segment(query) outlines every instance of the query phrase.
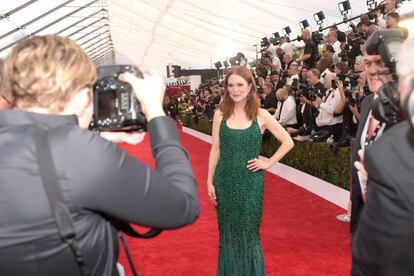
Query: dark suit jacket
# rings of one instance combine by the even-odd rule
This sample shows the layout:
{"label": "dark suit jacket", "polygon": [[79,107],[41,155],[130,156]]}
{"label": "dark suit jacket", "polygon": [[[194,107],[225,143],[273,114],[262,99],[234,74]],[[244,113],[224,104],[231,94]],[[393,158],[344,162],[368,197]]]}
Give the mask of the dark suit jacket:
{"label": "dark suit jacket", "polygon": [[408,239],[401,242],[401,246],[398,246],[397,250],[391,257],[389,262],[387,262],[387,266],[385,271],[385,275],[394,276],[401,276],[412,275],[414,270],[414,229],[412,229]]}
{"label": "dark suit jacket", "polygon": [[278,89],[283,88],[284,84],[285,86],[285,81],[283,80],[279,80],[277,84],[275,84],[277,85],[273,87],[272,92],[273,93],[275,93]]}
{"label": "dark suit jacket", "polygon": [[0,275],[51,275],[70,276],[79,275],[79,269],[72,252],[59,235],[47,200],[39,171],[34,142],[34,124],[40,124],[50,129],[50,148],[57,176],[57,183],[61,188],[66,205],[71,209],[78,240],[88,268],[92,275],[118,275],[116,264],[119,254],[117,233],[105,216],[109,216],[126,221],[158,228],[175,228],[193,222],[197,217],[199,210],[197,187],[189,162],[188,156],[180,144],[176,124],[171,118],[157,117],[148,122],[152,152],[158,168],[154,170],[125,153],[121,148],[90,131],[78,128],[76,116],[52,115],[41,114],[16,110],[5,110],[0,113]]}
{"label": "dark suit jacket", "polygon": [[[352,250],[353,256],[352,275],[386,275],[385,269],[393,259],[413,232],[414,225],[414,130],[408,122],[404,121],[392,127],[380,137],[376,142],[366,149],[365,156],[365,167],[369,175],[367,195],[367,203],[362,211],[358,228],[353,237]],[[405,275],[414,275],[412,271]]]}
{"label": "dark suit jacket", "polygon": [[371,107],[373,100],[374,95],[372,94],[366,97],[365,97],[361,104],[361,116],[352,150],[351,155],[351,164],[350,162],[351,170],[351,197],[352,205],[351,220],[350,227],[351,233],[355,233],[357,226],[359,221],[360,213],[364,204],[362,198],[362,194],[359,179],[357,175],[357,171],[353,165],[355,161],[361,161],[358,155],[358,151],[362,148],[360,142],[363,130],[365,125],[368,118],[369,112],[371,111]]}

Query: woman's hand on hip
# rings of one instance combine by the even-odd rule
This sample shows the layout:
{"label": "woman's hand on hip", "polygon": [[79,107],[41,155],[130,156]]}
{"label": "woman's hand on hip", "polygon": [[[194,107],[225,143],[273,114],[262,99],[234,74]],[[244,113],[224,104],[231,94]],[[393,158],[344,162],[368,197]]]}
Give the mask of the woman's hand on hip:
{"label": "woman's hand on hip", "polygon": [[258,158],[253,158],[255,159],[248,160],[247,163],[247,168],[252,171],[255,172],[256,172],[260,170],[268,169],[270,166],[270,165],[269,161],[265,160],[262,160]]}

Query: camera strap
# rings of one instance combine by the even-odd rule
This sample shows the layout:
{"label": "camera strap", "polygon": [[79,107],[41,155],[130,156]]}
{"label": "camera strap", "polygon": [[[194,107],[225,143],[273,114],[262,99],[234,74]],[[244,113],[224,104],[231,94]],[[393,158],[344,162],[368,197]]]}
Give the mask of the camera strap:
{"label": "camera strap", "polygon": [[373,125],[374,118],[371,114],[371,116],[368,121],[368,129],[367,133],[365,137],[365,141],[364,145],[367,146],[373,143],[376,139],[378,135],[381,128],[383,127],[384,123],[380,122],[378,122],[378,124],[373,126],[376,128],[371,129],[372,125]]}
{"label": "camera strap", "polygon": [[328,92],[328,93],[324,98],[323,102],[324,102],[325,104],[328,99],[330,95],[333,91],[333,89],[329,89]]}
{"label": "camera strap", "polygon": [[73,221],[69,209],[66,205],[63,198],[62,192],[58,184],[58,179],[53,160],[49,144],[49,132],[46,127],[40,125],[36,125],[35,140],[35,144],[39,167],[39,171],[48,200],[51,211],[57,225],[60,236],[68,245],[73,253],[76,261],[83,276],[88,276],[92,274],[88,270],[77,239]]}

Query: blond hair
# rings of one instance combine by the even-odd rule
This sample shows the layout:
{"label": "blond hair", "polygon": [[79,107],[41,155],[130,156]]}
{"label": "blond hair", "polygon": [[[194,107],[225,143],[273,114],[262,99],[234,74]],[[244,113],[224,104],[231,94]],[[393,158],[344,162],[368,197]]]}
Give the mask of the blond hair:
{"label": "blond hair", "polygon": [[62,111],[65,105],[80,89],[92,87],[97,78],[95,66],[80,46],[68,38],[55,35],[48,35],[46,36],[38,36],[24,40],[16,45],[5,61],[4,68],[9,80],[11,91],[14,98],[13,107],[24,108],[36,107],[43,108],[53,111]]}

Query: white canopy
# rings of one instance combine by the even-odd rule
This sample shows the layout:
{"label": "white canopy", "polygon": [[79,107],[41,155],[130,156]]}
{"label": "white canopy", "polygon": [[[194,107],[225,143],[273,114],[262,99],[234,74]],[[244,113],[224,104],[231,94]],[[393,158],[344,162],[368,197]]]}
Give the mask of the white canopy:
{"label": "white canopy", "polygon": [[[212,68],[214,63],[236,55],[237,52],[243,52],[250,61],[256,57],[256,43],[260,47],[261,37],[270,37],[275,31],[283,35],[282,29],[288,25],[292,31],[289,37],[294,38],[300,33],[299,22],[307,18],[312,30],[319,30],[312,15],[322,10],[326,17],[324,27],[344,21],[337,6],[340,1],[326,0],[298,1],[286,0],[218,0],[210,1],[192,0],[68,0],[33,0],[29,1],[15,0],[0,0],[0,56],[5,56],[14,42],[31,35],[57,33],[68,36],[77,41],[93,59],[97,64],[114,63],[131,63],[148,67],[155,67],[161,74],[166,75],[166,65],[171,64],[179,65],[185,68]],[[368,10],[365,0],[350,0],[351,8],[348,18],[355,17]],[[414,2],[405,0],[399,10],[401,14],[414,11]],[[344,24],[339,27],[348,30],[348,25]]]}

